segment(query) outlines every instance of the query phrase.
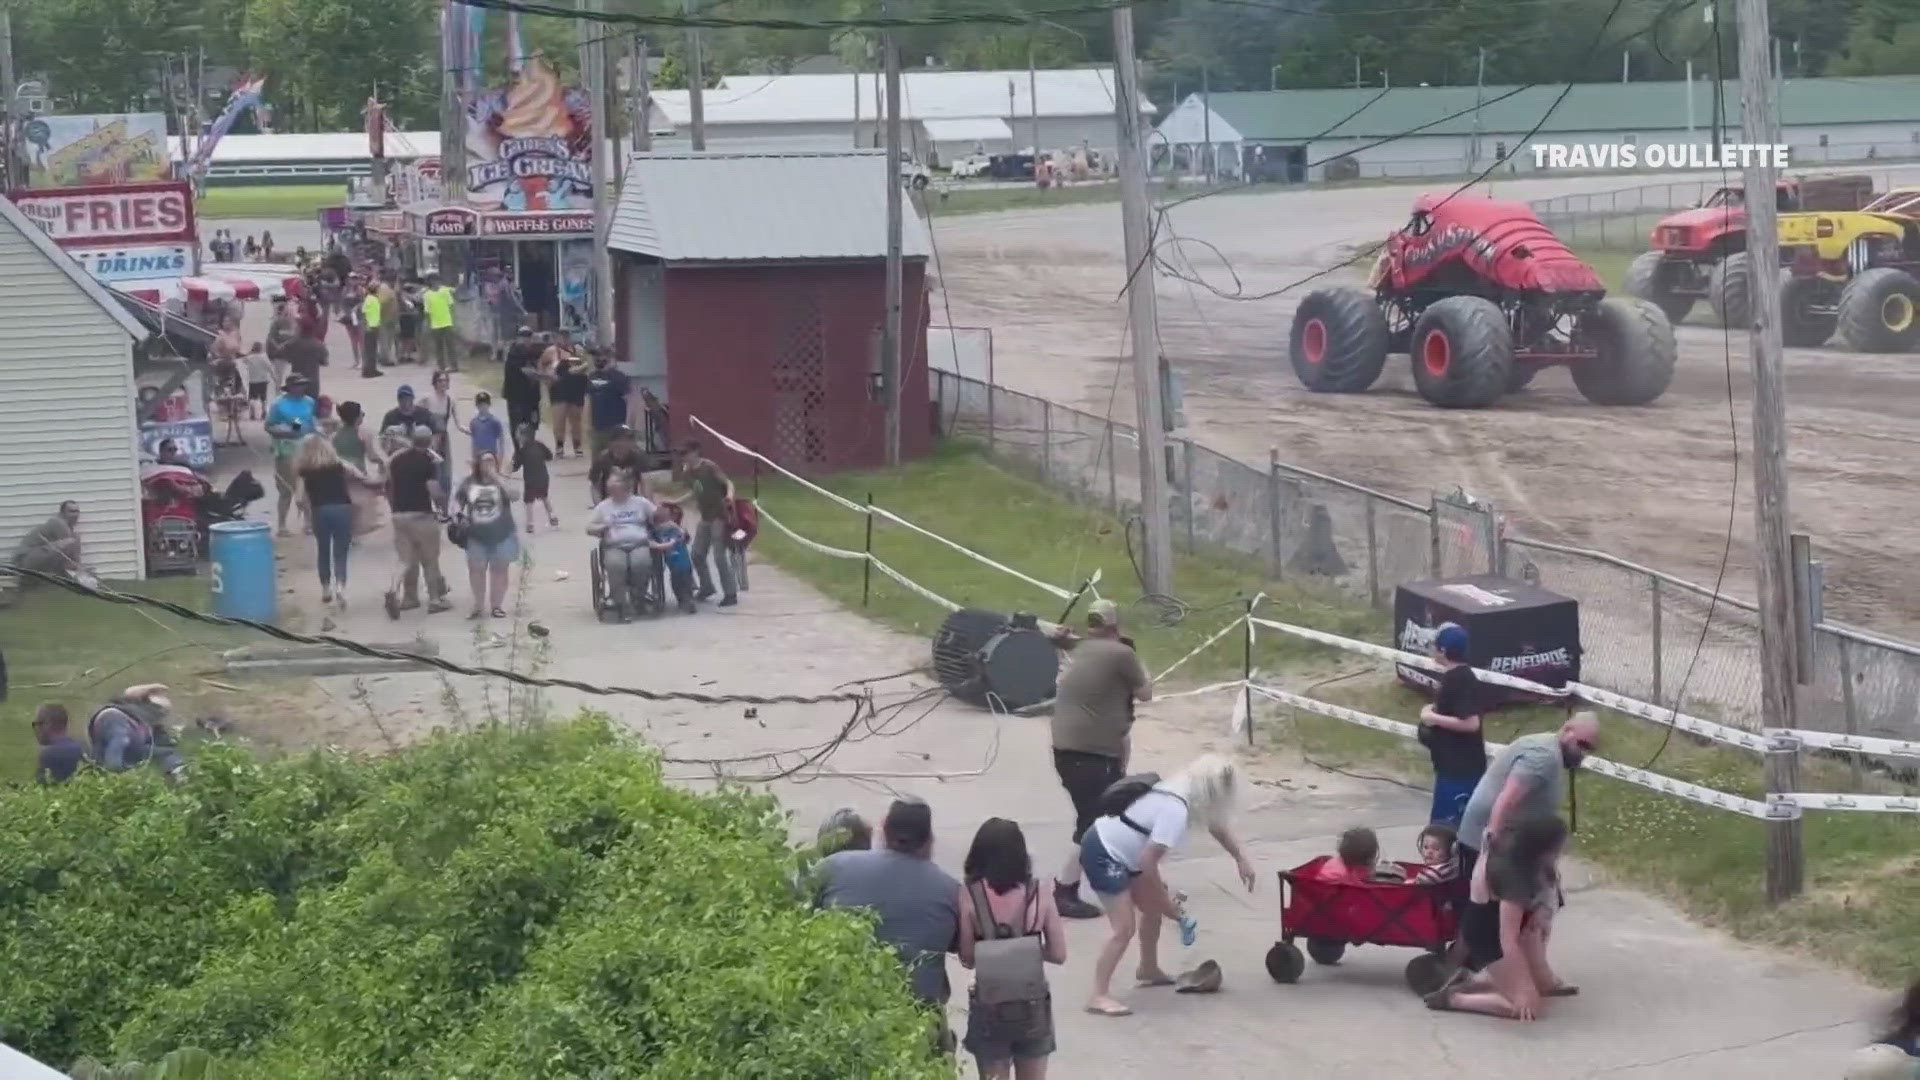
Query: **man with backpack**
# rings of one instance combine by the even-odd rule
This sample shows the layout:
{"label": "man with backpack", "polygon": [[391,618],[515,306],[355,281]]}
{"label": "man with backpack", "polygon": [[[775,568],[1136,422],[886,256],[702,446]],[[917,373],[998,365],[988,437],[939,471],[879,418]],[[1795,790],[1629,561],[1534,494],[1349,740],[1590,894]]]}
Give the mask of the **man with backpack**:
{"label": "man with backpack", "polygon": [[1057,682],[1051,725],[1053,756],[1057,774],[1074,807],[1073,850],[1054,884],[1055,905],[1063,918],[1099,919],[1102,909],[1081,899],[1079,848],[1086,831],[1100,815],[1101,795],[1125,775],[1134,704],[1152,699],[1152,682],[1132,645],[1121,636],[1117,604],[1102,598],[1089,606],[1084,638],[1061,626],[1052,635],[1057,646],[1070,653],[1070,661]]}
{"label": "man with backpack", "polygon": [[114,772],[128,771],[150,760],[170,777],[179,771],[182,762],[164,725],[170,706],[166,685],[145,684],[128,688],[93,715],[88,724],[88,739],[91,756],[101,768]]}
{"label": "man with backpack", "polygon": [[[873,850],[843,850],[822,859],[818,866],[819,881],[818,906],[866,908],[878,915],[877,938],[893,947],[908,971],[911,986],[916,996],[943,1013],[951,992],[943,957],[958,948],[959,883],[932,861],[933,835],[930,806],[914,798],[893,801],[882,824],[883,847]],[[942,1050],[951,1050],[954,1039],[942,1020],[939,1031]]]}

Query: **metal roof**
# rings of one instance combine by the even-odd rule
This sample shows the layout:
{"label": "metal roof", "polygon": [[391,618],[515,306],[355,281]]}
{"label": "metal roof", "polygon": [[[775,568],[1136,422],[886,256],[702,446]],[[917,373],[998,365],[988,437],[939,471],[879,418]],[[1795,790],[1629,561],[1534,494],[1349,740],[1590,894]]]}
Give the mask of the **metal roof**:
{"label": "metal roof", "polygon": [[[1565,85],[1544,85],[1523,89],[1513,86],[1394,87],[1383,94],[1379,88],[1222,92],[1210,95],[1211,112],[1247,140],[1304,142],[1317,138],[1381,138],[1417,130],[1416,135],[1467,135],[1475,131],[1475,101],[1487,102],[1478,111],[1481,134],[1517,135],[1526,133],[1547,116],[1540,133],[1667,131],[1683,128],[1688,111],[1686,81],[1576,84],[1556,108],[1553,104]],[[1920,122],[1920,75],[1850,78],[1791,79],[1783,83],[1780,106],[1782,126]],[[1694,122],[1703,132],[1712,123],[1713,82],[1697,80],[1692,89]],[[1737,125],[1740,113],[1738,84],[1727,82],[1722,97],[1726,122]]]}
{"label": "metal roof", "polygon": [[[633,155],[609,230],[608,247],[670,262],[862,259],[886,257],[886,184],[899,182],[887,169],[883,151],[741,153],[722,150],[702,153],[646,153]],[[902,251],[909,258],[927,258],[932,248],[928,227],[909,200]]]}
{"label": "metal roof", "polygon": [[[1040,117],[1111,115],[1116,110],[1111,67],[1025,71],[918,71],[902,73],[902,117],[908,120],[1027,117],[1033,113],[1036,100]],[[856,115],[870,120],[876,116],[880,95],[873,73],[726,76],[719,87],[704,92],[704,117],[707,124],[852,122]],[[687,90],[659,90],[650,95],[662,114],[677,127],[689,123],[690,113]],[[1142,96],[1142,113],[1153,115],[1153,105]]]}
{"label": "metal roof", "polygon": [[1011,140],[1013,133],[1007,122],[997,117],[958,119],[929,119],[921,122],[929,139],[937,142],[956,141],[982,141]]}

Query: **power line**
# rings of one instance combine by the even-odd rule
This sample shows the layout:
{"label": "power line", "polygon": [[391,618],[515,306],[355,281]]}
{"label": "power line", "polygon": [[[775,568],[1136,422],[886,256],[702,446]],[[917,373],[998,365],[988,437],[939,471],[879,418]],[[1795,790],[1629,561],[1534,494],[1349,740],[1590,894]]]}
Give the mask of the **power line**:
{"label": "power line", "polygon": [[166,600],[86,585],[67,577],[13,565],[3,565],[0,571],[18,578],[52,584],[80,596],[137,609],[154,608],[186,620],[217,626],[247,628],[285,642],[331,646],[368,658],[415,663],[453,674],[502,679],[527,687],[568,689],[596,696],[632,697],[653,702],[684,701],[707,705],[813,705],[838,702],[871,705],[869,694],[847,691],[816,695],[779,694],[775,695],[712,694],[690,691],[667,691],[593,684],[571,679],[542,677],[496,667],[465,665],[439,657],[379,648],[339,636],[303,634],[269,623],[202,612]]}

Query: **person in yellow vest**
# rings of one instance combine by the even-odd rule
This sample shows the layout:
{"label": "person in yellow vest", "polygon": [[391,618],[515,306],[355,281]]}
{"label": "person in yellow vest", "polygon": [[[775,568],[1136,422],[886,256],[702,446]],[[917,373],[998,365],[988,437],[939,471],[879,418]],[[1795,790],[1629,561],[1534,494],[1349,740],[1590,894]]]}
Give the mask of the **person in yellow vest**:
{"label": "person in yellow vest", "polygon": [[379,368],[386,336],[383,330],[383,306],[376,289],[370,288],[365,291],[360,303],[363,328],[362,377],[379,377]]}
{"label": "person in yellow vest", "polygon": [[454,324],[454,291],[442,282],[438,274],[428,274],[427,287],[421,298],[428,329],[428,349],[433,356],[437,370],[458,371],[458,339]]}

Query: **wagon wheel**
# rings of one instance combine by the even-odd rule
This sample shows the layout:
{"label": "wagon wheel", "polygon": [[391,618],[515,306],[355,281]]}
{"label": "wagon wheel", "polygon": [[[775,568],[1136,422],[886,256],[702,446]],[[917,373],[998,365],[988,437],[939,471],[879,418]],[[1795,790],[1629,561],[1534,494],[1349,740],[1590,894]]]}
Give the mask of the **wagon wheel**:
{"label": "wagon wheel", "polygon": [[1306,952],[1316,963],[1325,966],[1331,966],[1337,964],[1343,956],[1346,948],[1346,942],[1328,938],[1308,938]]}
{"label": "wagon wheel", "polygon": [[1291,984],[1296,982],[1305,969],[1306,959],[1299,948],[1291,942],[1275,942],[1266,955],[1265,961],[1268,974],[1278,983]]}

